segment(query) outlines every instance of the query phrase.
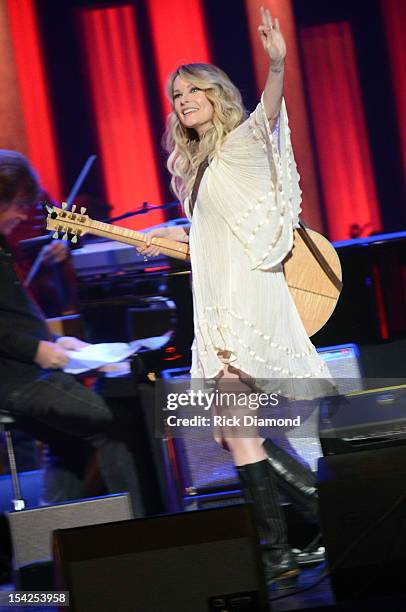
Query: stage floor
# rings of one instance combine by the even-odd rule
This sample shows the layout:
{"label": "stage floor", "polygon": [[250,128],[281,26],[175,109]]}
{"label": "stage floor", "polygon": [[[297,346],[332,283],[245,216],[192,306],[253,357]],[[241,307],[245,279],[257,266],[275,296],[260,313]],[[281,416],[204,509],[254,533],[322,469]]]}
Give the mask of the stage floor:
{"label": "stage floor", "polygon": [[[270,612],[298,612],[302,611],[327,612],[383,612],[406,612],[406,602],[395,599],[372,599],[354,602],[336,603],[328,576],[324,576],[325,564],[321,564],[312,568],[303,569],[294,586],[284,588],[274,585],[270,590]],[[0,612],[7,612],[12,609],[17,610],[35,610],[39,612],[57,612],[57,607],[11,607],[0,606]],[[1,592],[8,592],[13,590],[13,584],[2,584],[0,588]],[[166,612],[175,612],[169,606]]]}
{"label": "stage floor", "polygon": [[[306,589],[312,586],[321,576],[325,568],[323,563],[311,569],[304,569],[293,587],[287,588],[278,588],[277,584],[271,588],[270,593],[271,608],[272,612],[292,612],[302,610],[312,610],[323,607],[327,610],[335,610],[335,601],[330,586],[329,580],[327,577],[313,589],[298,593],[301,589]],[[0,612],[6,612],[12,609],[27,610],[36,610],[36,612],[57,612],[57,607],[25,607],[15,608],[5,607],[0,605]],[[13,584],[4,584],[0,586],[0,591],[5,592],[13,591]],[[169,607],[167,612],[174,612]]]}

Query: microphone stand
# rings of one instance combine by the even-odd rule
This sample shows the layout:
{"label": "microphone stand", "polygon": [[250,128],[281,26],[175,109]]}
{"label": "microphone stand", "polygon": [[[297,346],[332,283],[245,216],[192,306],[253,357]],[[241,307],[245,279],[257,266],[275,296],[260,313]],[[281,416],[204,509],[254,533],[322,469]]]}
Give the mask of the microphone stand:
{"label": "microphone stand", "polygon": [[[97,157],[96,155],[90,155],[84,165],[69,194],[66,200],[67,205],[66,210],[69,210],[77,193],[90,170],[90,169]],[[37,274],[42,264],[44,256],[44,249],[41,248],[32,265],[23,284],[24,287],[28,287],[32,282]],[[45,243],[46,244],[52,239],[50,234]]]}
{"label": "microphone stand", "polygon": [[113,218],[109,218],[101,221],[107,223],[105,222],[113,223],[134,216],[148,213],[152,211],[159,210],[167,210],[171,208],[179,206],[179,202],[173,202],[166,204],[162,205],[154,206],[147,202],[144,202],[141,208],[130,211],[119,216]]}

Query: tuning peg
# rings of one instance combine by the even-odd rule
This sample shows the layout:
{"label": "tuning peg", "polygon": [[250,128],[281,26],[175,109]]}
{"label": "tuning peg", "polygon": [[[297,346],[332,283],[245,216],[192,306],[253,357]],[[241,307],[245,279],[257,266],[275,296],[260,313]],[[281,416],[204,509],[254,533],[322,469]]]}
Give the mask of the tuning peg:
{"label": "tuning peg", "polygon": [[62,202],[61,207],[64,211],[67,207],[67,203],[66,202]]}
{"label": "tuning peg", "polygon": [[74,213],[76,209],[76,205],[74,203],[71,208],[71,212]]}
{"label": "tuning peg", "polygon": [[78,242],[78,238],[77,235],[73,235],[72,239],[71,240],[72,243],[76,243]]}
{"label": "tuning peg", "polygon": [[54,238],[52,239],[58,239],[59,237],[59,235],[57,231],[55,231],[52,237]]}
{"label": "tuning peg", "polygon": [[86,208],[85,207],[81,207],[80,211],[82,215],[84,215],[86,211]]}
{"label": "tuning peg", "polygon": [[54,213],[53,212],[53,207],[48,204],[49,203],[44,203],[44,207],[48,214]]}
{"label": "tuning peg", "polygon": [[67,232],[62,236],[62,240],[68,240],[68,234]]}

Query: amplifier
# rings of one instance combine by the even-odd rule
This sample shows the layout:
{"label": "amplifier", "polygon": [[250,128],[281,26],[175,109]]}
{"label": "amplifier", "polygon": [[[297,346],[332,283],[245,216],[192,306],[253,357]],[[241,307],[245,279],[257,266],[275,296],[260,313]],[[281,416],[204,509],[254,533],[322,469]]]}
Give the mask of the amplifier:
{"label": "amplifier", "polygon": [[[229,453],[223,449],[214,441],[211,428],[207,427],[198,427],[189,429],[186,436],[174,438],[166,437],[168,463],[180,484],[180,493],[187,504],[194,504],[193,498],[200,494],[221,493],[226,490],[239,489],[238,478]],[[278,441],[281,446],[313,470],[317,470],[317,461],[323,454],[318,435],[319,423],[319,411],[317,402],[311,405],[307,402],[297,402],[297,412],[303,416],[303,423],[299,432],[303,434],[299,436],[297,430]],[[362,388],[363,382],[358,348],[355,343],[318,348],[318,353],[328,366],[340,392],[345,393]],[[173,368],[162,371],[166,393],[186,390],[189,386],[189,368]]]}
{"label": "amplifier", "polygon": [[[335,380],[338,391],[342,394],[361,390],[365,387],[358,346],[353,343],[343,344],[318,348],[317,352],[326,364]],[[282,439],[281,444],[287,450],[294,453],[308,464],[313,471],[317,470],[317,461],[323,453],[319,438],[319,407],[317,402],[309,409],[309,402],[296,402],[298,414],[302,414],[302,424],[299,431],[288,432],[286,436],[286,442]]]}
{"label": "amplifier", "polygon": [[361,365],[359,350],[357,345],[353,343],[345,344],[323,347],[317,349],[318,353],[328,367],[332,375],[335,379],[339,392],[344,394],[348,392],[363,390],[363,373]]}
{"label": "amplifier", "polygon": [[52,555],[52,534],[54,530],[58,529],[132,519],[133,515],[128,494],[115,494],[107,496],[94,498],[11,512],[7,513],[7,517],[10,528],[13,554],[13,566],[16,571],[23,566],[50,559]]}
{"label": "amplifier", "polygon": [[324,455],[331,455],[356,451],[374,449],[406,444],[406,384],[401,384],[350,393],[324,402],[321,410],[320,429],[320,436]]}
{"label": "amplifier", "polygon": [[[179,485],[180,507],[194,503],[194,498],[200,494],[215,494],[232,489],[240,488],[238,477],[229,452],[221,448],[213,439],[212,429],[208,427],[197,427],[189,430],[185,436],[174,438],[167,435],[163,442],[170,469],[170,473],[166,476],[171,480],[176,479]],[[162,371],[165,393],[176,392],[189,388],[190,377],[188,368],[173,368]]]}

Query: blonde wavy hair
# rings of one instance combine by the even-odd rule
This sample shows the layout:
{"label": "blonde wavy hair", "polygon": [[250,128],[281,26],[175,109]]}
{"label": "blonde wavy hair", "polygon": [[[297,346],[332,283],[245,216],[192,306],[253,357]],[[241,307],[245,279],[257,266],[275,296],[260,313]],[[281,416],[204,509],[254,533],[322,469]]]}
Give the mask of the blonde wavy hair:
{"label": "blonde wavy hair", "polygon": [[[219,68],[214,65],[199,63],[181,65],[169,76],[167,86],[167,93],[172,105],[172,110],[168,116],[162,145],[168,154],[167,167],[172,176],[171,183],[172,190],[182,203],[191,193],[198,166],[207,157],[211,160],[216,151],[218,151],[226,136],[244,120],[247,114],[244,108],[240,92],[225,73]],[[214,110],[213,119],[213,128],[207,131],[199,141],[197,132],[182,125],[174,109],[173,86],[177,76],[204,91]]]}

